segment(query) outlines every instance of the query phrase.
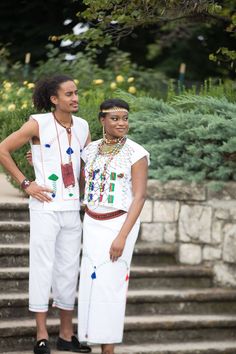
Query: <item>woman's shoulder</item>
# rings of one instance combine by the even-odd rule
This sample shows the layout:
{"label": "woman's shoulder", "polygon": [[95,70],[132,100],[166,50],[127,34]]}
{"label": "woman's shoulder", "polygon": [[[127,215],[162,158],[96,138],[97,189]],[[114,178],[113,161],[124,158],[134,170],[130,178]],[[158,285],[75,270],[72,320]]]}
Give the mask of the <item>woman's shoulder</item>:
{"label": "woman's shoulder", "polygon": [[137,143],[131,139],[129,138],[127,138],[127,141],[126,141],[128,149],[130,153],[130,157],[132,162],[133,163],[146,156],[148,160],[148,164],[150,163],[149,156],[149,152],[141,145]]}
{"label": "woman's shoulder", "polygon": [[135,150],[136,149],[144,149],[143,146],[133,140],[129,138],[127,138],[126,142],[127,146],[128,146]]}

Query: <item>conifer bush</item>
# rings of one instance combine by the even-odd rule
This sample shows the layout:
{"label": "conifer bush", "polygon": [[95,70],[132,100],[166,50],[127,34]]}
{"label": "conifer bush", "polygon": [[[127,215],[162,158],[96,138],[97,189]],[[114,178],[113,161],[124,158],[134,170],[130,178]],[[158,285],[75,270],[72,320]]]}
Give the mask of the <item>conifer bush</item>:
{"label": "conifer bush", "polygon": [[[31,113],[32,115],[33,111],[29,109],[24,109],[16,110],[12,112],[1,112],[0,117],[1,130],[0,131],[0,142],[13,132],[19,129],[28,119]],[[35,178],[33,169],[31,165],[27,162],[26,157],[26,153],[30,148],[30,144],[28,143],[12,154],[14,160],[22,172],[31,180]],[[20,189],[19,185],[7,174],[9,181],[16,187]]]}
{"label": "conifer bush", "polygon": [[225,97],[220,98],[214,97],[192,95],[188,94],[174,97],[170,102],[165,102],[148,97],[135,97],[122,92],[118,92],[120,97],[127,100],[131,104],[130,125],[130,130],[129,134],[132,139],[141,144],[150,152],[151,158],[151,164],[149,170],[149,177],[158,179],[164,181],[177,179],[200,182],[206,180],[225,181],[236,180],[236,104],[228,101]]}

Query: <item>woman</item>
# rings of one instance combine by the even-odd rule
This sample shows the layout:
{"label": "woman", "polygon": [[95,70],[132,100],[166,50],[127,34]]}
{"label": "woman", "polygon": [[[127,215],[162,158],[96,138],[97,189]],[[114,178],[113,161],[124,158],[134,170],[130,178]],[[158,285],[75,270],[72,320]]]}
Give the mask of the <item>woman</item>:
{"label": "woman", "polygon": [[103,102],[100,107],[99,119],[103,127],[103,138],[90,144],[83,150],[82,157],[85,163],[84,171],[85,175],[85,192],[84,196],[85,214],[83,225],[83,254],[80,275],[78,306],[79,330],[79,341],[101,344],[102,354],[114,354],[114,344],[122,342],[126,301],[131,259],[140,226],[139,216],[145,201],[149,153],[140,145],[127,138],[129,105],[125,101],[118,99],[110,99]]}

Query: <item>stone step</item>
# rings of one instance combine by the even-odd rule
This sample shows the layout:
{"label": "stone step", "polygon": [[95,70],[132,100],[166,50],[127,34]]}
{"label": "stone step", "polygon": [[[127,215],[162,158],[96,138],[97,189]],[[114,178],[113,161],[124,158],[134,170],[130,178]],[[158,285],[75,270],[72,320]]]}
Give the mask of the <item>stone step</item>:
{"label": "stone step", "polygon": [[27,267],[29,264],[29,246],[26,244],[0,244],[0,267]]}
{"label": "stone step", "polygon": [[[157,316],[138,316],[126,317],[124,331],[124,344],[165,343],[177,342],[200,341],[213,341],[217,338],[218,341],[235,340],[236,322],[236,316],[230,315],[181,315],[159,315]],[[0,321],[0,346],[2,351],[6,350],[11,351],[23,349],[24,350],[31,349],[35,334],[35,320],[21,319],[22,320]],[[59,320],[49,318],[47,323],[49,334],[53,341],[58,332],[59,326]],[[76,332],[76,320],[74,320],[74,329]]]}
{"label": "stone step", "polygon": [[11,202],[13,203],[0,203],[0,221],[28,221],[29,219],[29,210],[28,203],[24,202],[18,203]]}
{"label": "stone step", "polygon": [[213,276],[212,269],[208,267],[204,266],[193,266],[169,265],[171,266],[149,267],[133,267],[131,270],[131,277],[129,287],[132,289],[151,289],[174,288],[202,288],[211,287],[213,284]]}
{"label": "stone step", "polygon": [[176,245],[172,244],[160,244],[152,242],[142,242],[138,241],[135,246],[132,261],[132,265],[138,266],[142,265],[143,266],[147,266],[145,265],[151,266],[164,264],[171,265],[176,264],[176,258],[177,250]]}
{"label": "stone step", "polygon": [[[195,289],[187,290],[183,289],[163,290],[129,290],[127,298],[126,315],[131,316],[141,315],[174,314],[236,314],[236,290],[230,289],[211,288],[207,289]],[[6,319],[26,317],[30,315],[28,309],[28,293],[4,293],[0,295],[0,319]],[[49,307],[49,317],[58,317],[58,309]],[[77,300],[76,298],[75,316],[77,312]],[[52,299],[50,299],[50,306],[52,303]]]}
{"label": "stone step", "polygon": [[[175,255],[175,248],[171,245],[164,245],[150,244],[141,242],[137,242],[135,246],[134,253],[132,261],[132,265],[152,266],[156,265],[169,264],[176,264]],[[5,243],[0,245],[0,267],[23,267],[28,266],[29,262],[29,245],[25,243]],[[20,225],[18,223],[17,227]]]}
{"label": "stone step", "polygon": [[27,221],[0,221],[0,240],[1,244],[16,244],[14,243],[20,244],[25,243],[23,244],[28,244],[29,240],[29,222]]}
{"label": "stone step", "polygon": [[[151,344],[139,345],[116,345],[116,354],[236,354],[236,341],[193,341],[195,342],[179,343]],[[30,351],[24,351],[4,352],[1,354],[32,354],[32,350]],[[101,352],[100,347],[96,345],[97,346],[92,346],[92,354],[100,354]],[[52,348],[51,354],[68,354],[68,352],[58,351]]]}
{"label": "stone step", "polygon": [[[149,289],[174,288],[204,288],[212,286],[212,271],[210,268],[202,266],[180,266],[176,265],[172,266],[148,267],[131,267],[129,289]],[[8,293],[13,292],[13,293],[21,291],[21,292],[28,291],[28,267],[9,267],[5,268],[0,268],[0,292]]]}
{"label": "stone step", "polygon": [[183,314],[236,314],[236,289],[207,288],[205,289],[167,289],[145,290],[129,290],[127,299],[126,316],[145,315]]}

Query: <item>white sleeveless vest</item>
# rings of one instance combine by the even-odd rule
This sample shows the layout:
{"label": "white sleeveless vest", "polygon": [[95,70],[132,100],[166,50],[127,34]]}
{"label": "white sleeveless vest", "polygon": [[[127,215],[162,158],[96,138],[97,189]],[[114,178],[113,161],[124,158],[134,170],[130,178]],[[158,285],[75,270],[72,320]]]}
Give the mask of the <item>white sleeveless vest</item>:
{"label": "white sleeveless vest", "polygon": [[[80,209],[79,195],[79,185],[78,181],[80,172],[80,160],[81,154],[88,136],[88,124],[84,119],[74,116],[73,117],[73,125],[71,129],[71,145],[69,145],[68,135],[67,137],[66,129],[55,121],[52,113],[47,113],[43,114],[39,114],[31,115],[30,119],[37,121],[39,128],[40,145],[34,145],[31,141],[32,158],[36,180],[35,178],[36,183],[42,186],[46,186],[53,190],[53,192],[48,194],[52,197],[52,202],[41,202],[30,196],[29,208],[36,210],[51,210],[55,211],[78,210]],[[61,171],[61,163],[65,164],[69,162],[70,156],[73,166],[75,181],[75,187],[64,188]]]}

